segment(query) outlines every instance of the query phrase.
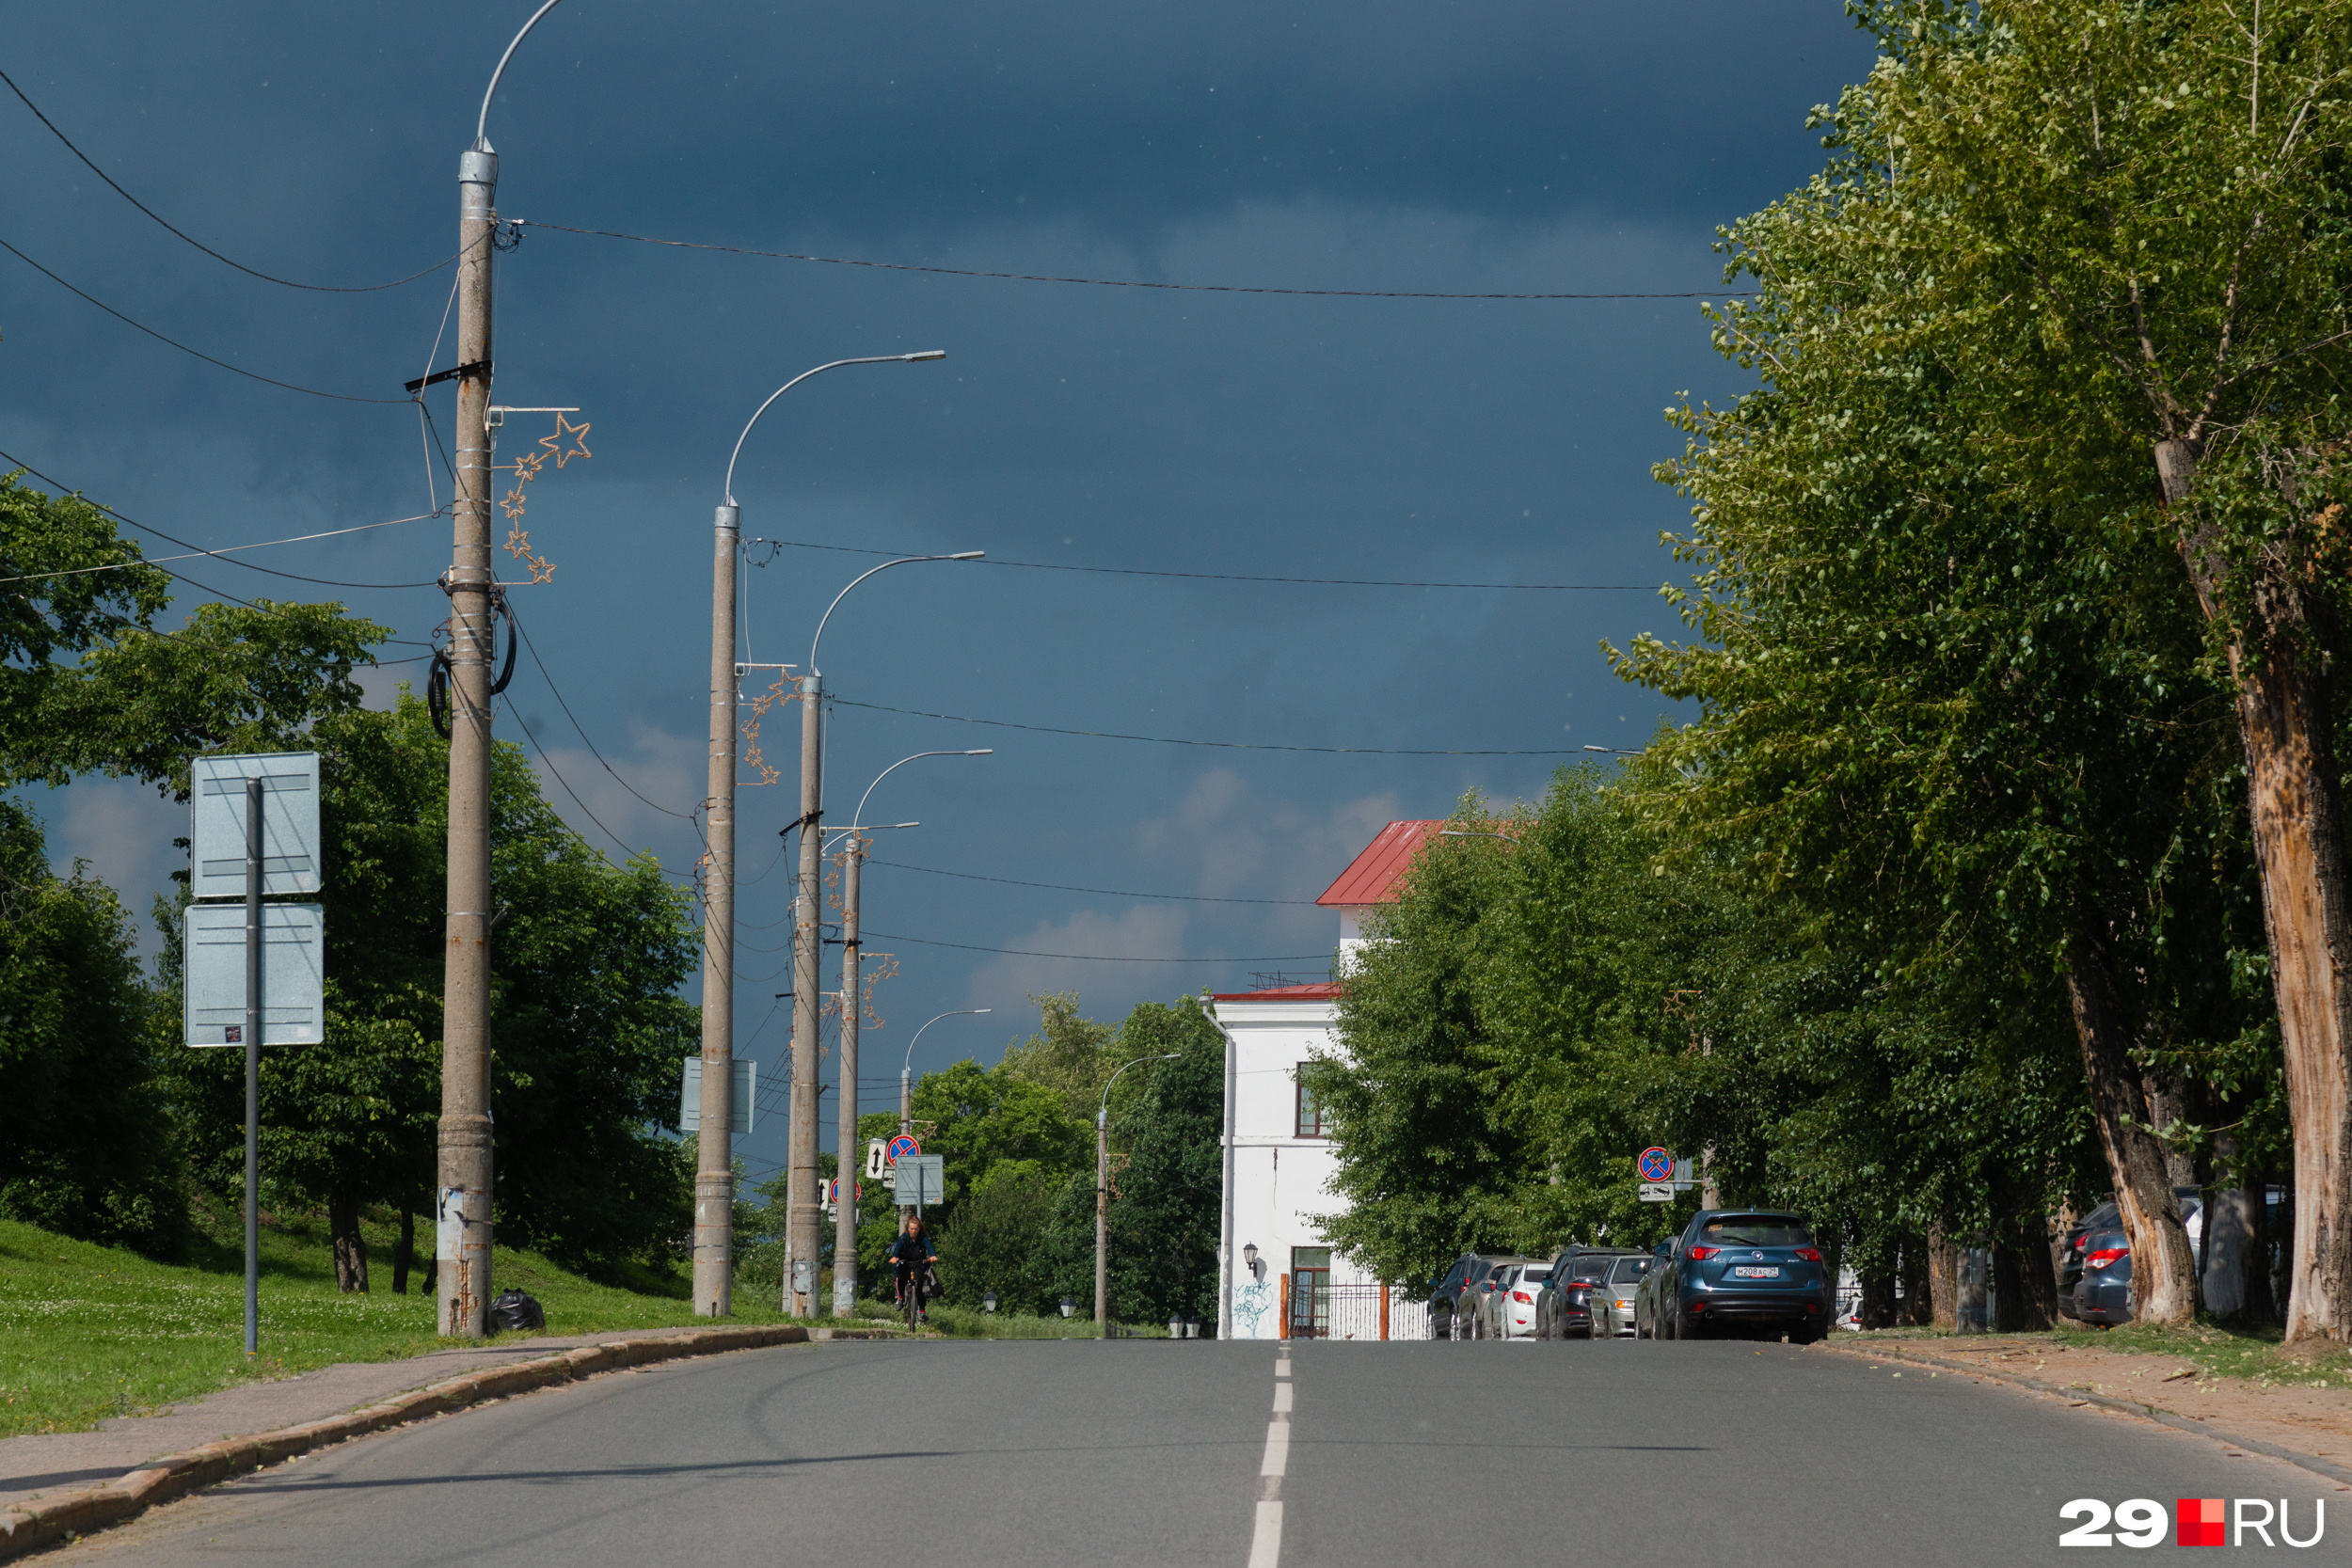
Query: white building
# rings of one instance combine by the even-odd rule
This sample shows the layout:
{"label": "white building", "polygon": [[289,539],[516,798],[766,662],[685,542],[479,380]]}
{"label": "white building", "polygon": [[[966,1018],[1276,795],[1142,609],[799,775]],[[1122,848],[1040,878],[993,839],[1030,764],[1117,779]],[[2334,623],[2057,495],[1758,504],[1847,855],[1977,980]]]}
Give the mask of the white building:
{"label": "white building", "polygon": [[[1213,996],[1212,1016],[1228,1038],[1219,1338],[1285,1338],[1280,1310],[1287,1298],[1302,1331],[1373,1337],[1392,1313],[1383,1313],[1375,1281],[1334,1251],[1310,1216],[1336,1212],[1343,1201],[1329,1186],[1337,1163],[1313,1100],[1297,1081],[1297,1068],[1314,1054],[1341,1052],[1335,1028],[1340,986],[1335,980]],[[1315,902],[1339,912],[1339,975],[1364,941],[1363,917],[1397,898],[1401,879],[1439,821],[1391,822]],[[1339,1324],[1335,1315],[1362,1321]]]}

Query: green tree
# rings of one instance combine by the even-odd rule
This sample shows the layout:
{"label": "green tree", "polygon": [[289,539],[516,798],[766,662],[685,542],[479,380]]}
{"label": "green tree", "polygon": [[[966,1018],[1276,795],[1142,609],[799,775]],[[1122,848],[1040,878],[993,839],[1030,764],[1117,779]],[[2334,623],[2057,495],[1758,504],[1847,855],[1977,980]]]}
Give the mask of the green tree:
{"label": "green tree", "polygon": [[[2289,1335],[2352,1338],[2352,1250],[2322,1242],[2352,1227],[2352,996],[2334,958],[2352,944],[2352,873],[2344,841],[2331,676],[2346,587],[2344,384],[2352,355],[2341,310],[2348,216],[2342,166],[2352,119],[2352,9],[2339,0],[2278,0],[2261,10],[2104,0],[2067,7],[1884,3],[1865,11],[1883,49],[1873,75],[1824,114],[1836,179],[1814,189],[1812,232],[1782,234],[1832,259],[1768,311],[1809,308],[1808,326],[1895,360],[1939,362],[1966,404],[1956,429],[2026,517],[2062,521],[2076,498],[2163,497],[2151,531],[2181,560],[2233,710],[2263,892],[2295,1144],[2297,1239]],[[2145,1196],[2147,1154],[2110,1132],[2132,1115],[2128,1084],[2104,1085],[2092,1057],[2164,1050],[2128,995],[2093,973],[2071,974],[2098,1108],[2123,1204],[2160,1317],[2185,1311],[2176,1227]],[[1784,368],[1795,344],[1738,305],[1724,314],[1724,331]],[[2092,971],[2129,974],[2128,946],[2098,955],[2112,901],[2086,920],[2076,945]]]}
{"label": "green tree", "polygon": [[[649,859],[614,866],[566,827],[544,800],[523,753],[508,744],[492,760],[494,1109],[500,1235],[570,1263],[611,1271],[633,1260],[661,1263],[691,1212],[663,1128],[675,1124],[677,1063],[694,1051],[695,1010],[675,994],[699,955],[684,893],[669,887]],[[441,944],[445,878],[447,752],[419,700],[405,690],[390,712],[357,711],[324,720],[310,734],[322,758],[329,1008],[325,1044],[265,1053],[262,1082],[265,1167],[272,1181],[327,1209],[343,1287],[368,1288],[357,1221],[363,1207],[388,1203],[404,1216],[428,1207],[439,1103]],[[176,1060],[182,1127],[203,1177],[226,1188],[241,1180],[242,1069],[223,1053],[183,1053]]]}
{"label": "green tree", "polygon": [[48,1229],[169,1259],[182,1256],[187,1233],[187,1207],[165,1106],[151,1081],[154,1003],[140,975],[130,920],[112,891],[81,871],[64,879],[51,873],[39,821],[18,801],[0,798],[0,1212]]}

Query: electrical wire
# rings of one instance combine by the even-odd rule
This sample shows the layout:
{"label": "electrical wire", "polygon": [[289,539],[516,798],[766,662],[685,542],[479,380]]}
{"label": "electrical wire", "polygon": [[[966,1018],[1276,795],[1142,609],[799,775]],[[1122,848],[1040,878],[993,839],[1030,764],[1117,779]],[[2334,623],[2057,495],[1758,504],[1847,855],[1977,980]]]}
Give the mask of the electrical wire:
{"label": "electrical wire", "polygon": [[305,291],[347,293],[372,293],[396,288],[437,271],[458,259],[456,253],[433,266],[392,282],[360,287],[341,287],[308,284],[264,274],[210,248],[180,230],[131,195],[81,150],[38,107],[16,83],[0,71],[0,83],[4,83],[70,151],[119,195],[148,217],[191,246],[234,269],[268,282]]}
{"label": "electrical wire", "polygon": [[1509,750],[1500,749],[1404,749],[1313,746],[1202,740],[1063,728],[909,709],[859,702],[829,693],[828,702],[869,710],[1038,733],[1201,748],[1357,755],[1435,756],[1581,756],[1581,748]]}
{"label": "electrical wire", "polygon": [[433,578],[412,583],[356,583],[311,578],[258,566],[246,562],[229,560],[230,552],[314,540],[430,518],[441,515],[437,513],[281,539],[225,547],[219,550],[195,548],[187,555],[145,558],[102,565],[2,578],[0,583],[43,580],[119,570],[176,561],[210,557],[299,580],[340,587],[393,589],[433,586]]}
{"label": "electrical wire", "polygon": [[[184,547],[198,555],[220,558],[230,563],[270,575],[321,585],[368,589],[382,588],[387,589],[432,586],[432,580],[415,583],[359,583],[312,578],[230,558],[229,551],[264,547],[268,546],[332,536],[396,524],[428,519],[437,513],[303,536],[296,539],[262,542],[257,545],[231,546],[225,550],[210,550],[129,517],[112,507],[89,499],[86,495],[4,451],[0,451],[0,459],[14,468],[30,474],[62,493],[78,497],[87,504],[130,527]],[[157,562],[186,558],[169,557],[150,559],[143,557],[136,561],[118,563],[108,567],[76,569],[81,572],[123,569],[138,565],[156,565]],[[52,574],[32,574],[25,577],[4,578],[0,581],[20,581],[74,574],[56,573]],[[176,578],[181,574],[166,573]]]}
{"label": "electrical wire", "polygon": [[774,251],[743,246],[691,242],[516,218],[511,220],[516,229],[529,226],[580,235],[609,238],[674,248],[712,251],[770,259],[969,277],[1164,291],[1356,298],[1484,301],[1525,301],[1700,299],[1744,297],[1756,291],[1704,291],[1663,293],[1465,293],[1421,291],[1374,291],[1158,282],[988,271]]}
{"label": "electrical wire", "polygon": [[525,647],[547,685],[592,755],[629,794],[650,808],[695,826],[707,847],[707,839],[697,817],[661,806],[645,797],[618,773],[596,748],[571,709],[538,655],[519,617],[514,616],[510,603],[508,613],[510,621],[520,634]]}
{"label": "electrical wire", "polygon": [[875,931],[866,934],[883,941],[914,942],[923,945],[994,954],[1087,961],[1142,963],[1215,963],[1229,964],[1304,961],[1329,958],[1329,953],[1247,958],[1139,958],[1047,953],[942,942]]}
{"label": "electrical wire", "polygon": [[161,342],[221,369],[270,386],[325,399],[369,404],[405,404],[412,400],[370,398],[331,392],[284,382],[254,372],[206,354],[162,334],[92,296],[37,261],[4,239],[0,239],[0,246],[68,291],[108,314]]}
{"label": "electrical wire", "polygon": [[[515,718],[539,761],[595,825],[633,859],[645,852],[633,848],[601,821],[580,798],[548,758],[546,748],[540,743],[516,705],[510,702],[505,705],[507,712]],[[693,877],[671,870],[655,860],[654,864],[662,874],[683,882],[692,883]]]}
{"label": "electrical wire", "polygon": [[1315,900],[1217,897],[1098,889],[1059,884],[1047,884],[916,866],[903,863],[891,863],[869,857],[866,863],[971,880],[1059,891],[1069,891],[1112,896],[1234,904],[1298,906],[1314,907]]}
{"label": "electrical wire", "polygon": [[[1659,584],[1454,582],[1388,579],[1357,579],[1211,573],[1037,562],[990,557],[977,564],[1091,574],[1136,576],[1224,581],[1422,589],[1541,591],[1549,592],[1599,591],[1658,592]],[[877,556],[914,555],[924,551],[876,549],[805,542],[759,538],[747,541],[745,546],[765,545]]]}

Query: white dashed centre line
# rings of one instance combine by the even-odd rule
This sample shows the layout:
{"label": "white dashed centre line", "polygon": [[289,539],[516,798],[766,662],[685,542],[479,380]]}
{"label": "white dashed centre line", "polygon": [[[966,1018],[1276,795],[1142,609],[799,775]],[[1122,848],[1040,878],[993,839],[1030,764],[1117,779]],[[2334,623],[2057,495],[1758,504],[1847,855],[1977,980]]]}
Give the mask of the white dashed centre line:
{"label": "white dashed centre line", "polygon": [[1278,1353],[1273,1406],[1260,1474],[1259,1488],[1248,1568],[1279,1568],[1283,1512],[1280,1488],[1286,1471],[1295,1393],[1287,1343]]}

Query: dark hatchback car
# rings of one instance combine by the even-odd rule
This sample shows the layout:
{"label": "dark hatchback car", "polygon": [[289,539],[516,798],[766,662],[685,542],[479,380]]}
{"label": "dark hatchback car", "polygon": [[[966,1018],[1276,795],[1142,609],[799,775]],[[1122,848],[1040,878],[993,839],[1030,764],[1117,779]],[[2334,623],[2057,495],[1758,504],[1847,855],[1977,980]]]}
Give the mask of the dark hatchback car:
{"label": "dark hatchback car", "polygon": [[1537,1295],[1535,1318],[1537,1338],[1550,1339],[1592,1337],[1591,1299],[1616,1259],[1629,1255],[1625,1249],[1574,1245],[1563,1249],[1553,1259],[1550,1273]]}
{"label": "dark hatchback car", "polygon": [[1522,1260],[1508,1255],[1465,1255],[1433,1286],[1428,1305],[1429,1337],[1433,1339],[1457,1339],[1472,1338],[1478,1318],[1477,1300],[1479,1292],[1503,1264]]}
{"label": "dark hatchback car", "polygon": [[2109,1327],[2133,1321],[2131,1302],[2132,1259],[2127,1233],[2117,1224],[2089,1232],[2082,1249],[2080,1276],[2065,1304],[2073,1307],[2070,1315],[2084,1323]]}
{"label": "dark hatchback car", "polygon": [[1822,1338],[1833,1317],[1834,1285],[1826,1274],[1821,1254],[1801,1217],[1784,1211],[1700,1211],[1644,1282],[1652,1304],[1652,1333],[1668,1338],[1699,1338],[1719,1328],[1751,1325],[1780,1329],[1800,1344]]}

